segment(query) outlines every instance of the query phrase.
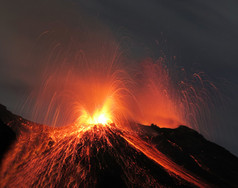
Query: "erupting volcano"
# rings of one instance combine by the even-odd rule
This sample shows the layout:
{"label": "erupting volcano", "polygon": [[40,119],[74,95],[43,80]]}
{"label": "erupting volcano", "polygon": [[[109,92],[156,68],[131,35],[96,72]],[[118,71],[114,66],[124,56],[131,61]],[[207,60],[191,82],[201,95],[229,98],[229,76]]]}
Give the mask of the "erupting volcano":
{"label": "erupting volcano", "polygon": [[[238,160],[226,150],[208,141],[195,131],[179,124],[190,122],[186,112],[193,109],[195,113],[198,108],[193,108],[188,105],[201,102],[200,97],[204,92],[182,81],[177,89],[170,76],[169,70],[165,65],[165,60],[162,58],[155,62],[149,59],[143,62],[140,69],[133,72],[119,66],[121,60],[118,55],[118,48],[111,48],[110,55],[104,56],[96,60],[88,55],[79,56],[74,67],[69,67],[63,62],[60,66],[47,69],[51,72],[46,72],[42,86],[29,97],[23,107],[31,109],[31,118],[44,124],[39,124],[28,121],[7,111],[5,107],[1,107],[1,112],[0,116],[4,142],[8,142],[6,148],[1,151],[3,153],[1,171],[1,187],[113,187],[190,187],[237,186]],[[194,75],[204,85],[200,74]],[[159,125],[147,126],[152,122]],[[223,174],[223,171],[229,172],[229,176]]]}
{"label": "erupting volcano", "polygon": [[[202,187],[225,186],[237,186],[237,176],[238,162],[237,158],[224,149],[206,140],[196,132],[186,127],[182,126],[176,129],[162,129],[154,125],[148,126],[133,124],[134,131],[117,127],[106,115],[97,113],[92,117],[87,117],[87,123],[84,127],[76,124],[58,128],[55,128],[30,122],[7,111],[5,107],[1,106],[1,139],[5,138],[5,142],[9,140],[14,141],[15,137],[10,135],[16,135],[16,141],[8,147],[8,151],[2,159],[1,176],[1,187],[15,187],[19,186],[32,187],[142,187]],[[226,174],[222,173],[226,170]]]}
{"label": "erupting volcano", "polygon": [[[185,73],[185,70],[174,63],[175,58],[169,58],[164,55],[158,58],[134,58],[127,54],[113,37],[112,33],[101,26],[90,26],[90,30],[83,26],[72,31],[65,29],[71,34],[68,38],[61,28],[54,32],[49,30],[41,33],[37,40],[35,56],[32,61],[39,64],[40,70],[34,81],[26,79],[31,85],[26,99],[20,106],[20,116],[15,115],[8,111],[5,106],[0,105],[0,127],[1,151],[0,187],[165,187],[238,187],[238,159],[223,148],[205,139],[200,133],[208,139],[212,132],[206,121],[214,99],[218,95],[216,86],[200,72],[196,72],[191,75]],[[58,41],[57,34],[64,37],[59,37],[62,41]]]}
{"label": "erupting volcano", "polygon": [[[75,58],[59,57],[60,63],[55,67],[48,67],[44,75],[44,79],[41,86],[34,91],[23,106],[23,111],[28,109],[31,119],[42,124],[34,123],[8,112],[2,105],[0,115],[3,143],[8,142],[2,150],[0,187],[152,187],[190,187],[237,186],[238,162],[237,158],[224,149],[208,141],[196,132],[180,124],[193,122],[196,129],[197,123],[193,120],[200,110],[199,103],[210,100],[202,95],[208,96],[204,86],[207,84],[198,73],[194,75],[204,88],[197,88],[188,82],[172,79],[170,70],[166,65],[166,59],[162,58],[154,62],[150,59],[143,61],[140,68],[123,67],[123,57],[118,51],[118,45],[110,44],[107,51],[109,55],[103,55],[98,49],[96,58],[89,53],[77,52]],[[67,61],[75,61],[75,66],[68,66]],[[154,125],[149,123],[155,123],[159,126]]]}

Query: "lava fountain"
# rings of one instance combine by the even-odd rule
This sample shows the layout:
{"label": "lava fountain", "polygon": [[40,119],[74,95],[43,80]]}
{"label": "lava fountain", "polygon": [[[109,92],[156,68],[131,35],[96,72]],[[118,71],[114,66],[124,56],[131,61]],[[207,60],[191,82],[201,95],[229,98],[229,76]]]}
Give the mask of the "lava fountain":
{"label": "lava fountain", "polygon": [[[5,123],[17,133],[17,141],[14,146],[5,156],[0,173],[2,181],[0,187],[15,187],[19,186],[36,187],[96,187],[104,177],[99,177],[102,172],[107,171],[113,172],[116,168],[120,177],[120,182],[128,182],[128,187],[154,187],[180,185],[187,185],[205,187],[207,183],[189,172],[162,153],[153,145],[142,139],[132,127],[140,124],[149,124],[154,123],[162,127],[173,128],[181,124],[190,122],[191,114],[195,116],[200,113],[200,102],[205,105],[208,97],[205,87],[196,89],[188,82],[172,73],[174,69],[168,68],[166,59],[161,58],[156,61],[148,59],[135,66],[125,55],[113,36],[103,27],[89,30],[98,30],[92,34],[87,28],[81,28],[79,33],[75,32],[75,36],[80,35],[79,39],[72,40],[70,35],[68,42],[59,42],[53,38],[49,30],[40,35],[39,43],[43,40],[50,41],[49,55],[38,61],[44,65],[45,70],[40,72],[40,79],[22,107],[23,115],[33,121],[41,124],[32,123],[20,118]],[[202,79],[197,75],[198,81],[204,86]],[[166,181],[162,183],[159,181],[161,176]],[[154,170],[150,170],[155,166]]]}
{"label": "lava fountain", "polygon": [[194,78],[192,83],[186,76],[181,76],[183,72],[177,68],[165,58],[161,58],[155,61],[151,59],[147,59],[138,64],[136,70],[129,62],[130,60],[124,57],[119,45],[115,42],[102,42],[97,42],[98,46],[84,50],[77,50],[73,53],[68,54],[68,50],[62,49],[58,47],[53,50],[51,56],[56,56],[53,62],[48,64],[47,68],[43,74],[43,79],[40,86],[35,89],[28,98],[23,106],[23,111],[28,109],[30,118],[36,122],[58,127],[76,123],[81,125],[114,123],[118,126],[129,124],[127,122],[135,122],[146,125],[153,123],[163,127],[174,128],[182,124],[192,125],[198,131],[202,130],[209,131],[200,126],[197,118],[206,117],[205,110],[208,115],[211,102],[208,88],[215,88],[213,84],[208,81],[204,81],[199,74],[194,74]]}
{"label": "lava fountain", "polygon": [[55,60],[48,64],[47,63],[47,68],[43,74],[42,80],[40,86],[34,90],[28,98],[23,106],[23,111],[28,108],[30,116],[33,121],[54,126],[63,126],[71,124],[81,124],[79,125],[115,123],[117,125],[123,125],[122,121],[127,121],[133,118],[128,105],[135,101],[135,97],[131,89],[134,81],[131,78],[123,61],[119,47],[116,43],[102,41],[94,43],[99,43],[102,47],[94,47],[81,50],[82,47],[74,53],[65,53],[65,49],[55,48],[55,51],[51,52],[51,56],[56,56]]}
{"label": "lava fountain", "polygon": [[[185,121],[183,116],[186,105],[178,103],[179,97],[174,97],[177,93],[167,68],[163,65],[164,61],[147,61],[142,64],[142,71],[134,71],[125,65],[126,59],[122,56],[119,47],[116,43],[103,43],[104,48],[96,48],[84,51],[80,50],[69,56],[58,49],[56,56],[56,62],[44,72],[43,84],[34,92],[26,103],[25,107],[33,106],[32,116],[34,121],[52,126],[33,124],[25,121],[7,122],[9,126],[19,131],[18,141],[12,150],[6,155],[0,175],[4,180],[0,185],[14,187],[23,184],[30,187],[42,187],[46,185],[50,187],[96,187],[104,177],[100,177],[100,173],[106,171],[112,172],[116,168],[123,175],[119,182],[129,182],[128,186],[142,187],[153,186],[168,186],[185,184],[186,185],[203,187],[207,186],[206,182],[174,162],[168,157],[162,153],[153,145],[142,139],[133,128],[138,123],[157,123],[165,127],[174,127]],[[152,174],[144,162],[150,166],[156,166],[156,173]],[[167,181],[163,183],[159,182],[161,174]],[[20,128],[15,128],[17,123]],[[112,168],[108,162],[112,163]]]}
{"label": "lava fountain", "polygon": [[[165,57],[161,57],[156,60],[149,58],[136,63],[133,58],[124,51],[109,29],[94,20],[89,23],[87,19],[79,21],[83,28],[74,28],[71,32],[70,28],[61,28],[55,31],[46,31],[41,34],[37,40],[36,46],[32,51],[33,57],[28,61],[33,61],[41,67],[36,76],[37,80],[31,87],[32,92],[28,94],[24,104],[21,104],[21,115],[36,122],[56,127],[63,126],[71,124],[114,123],[118,126],[125,124],[124,122],[136,122],[142,124],[149,124],[153,123],[163,127],[175,128],[180,124],[185,124],[190,125],[199,130],[198,119],[207,114],[204,109],[208,109],[210,99],[207,90],[207,85],[199,74],[194,74],[195,82],[186,76],[182,75],[184,73]],[[96,30],[97,32],[90,32]]]}

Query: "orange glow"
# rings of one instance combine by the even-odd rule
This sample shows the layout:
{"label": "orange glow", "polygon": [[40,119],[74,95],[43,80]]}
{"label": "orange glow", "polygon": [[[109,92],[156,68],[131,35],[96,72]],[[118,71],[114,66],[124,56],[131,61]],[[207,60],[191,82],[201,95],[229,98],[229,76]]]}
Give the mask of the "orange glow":
{"label": "orange glow", "polygon": [[[132,63],[130,58],[125,57],[119,46],[110,35],[104,36],[104,33],[102,37],[100,35],[85,43],[82,41],[77,41],[65,49],[54,49],[49,55],[56,58],[50,60],[40,82],[42,84],[35,89],[29,97],[24,105],[27,109],[25,113],[31,115],[30,119],[36,122],[57,127],[72,124],[76,124],[85,128],[87,125],[106,124],[113,123],[118,126],[124,126],[128,122],[134,122],[148,125],[152,123],[159,125],[161,127],[168,127],[172,128],[184,123],[184,106],[179,97],[171,77],[166,66],[166,60],[160,59],[154,62],[152,59],[145,60],[141,63],[138,62]],[[134,63],[138,65],[134,67]],[[71,48],[76,50],[71,51]]]}
{"label": "orange glow", "polygon": [[113,123],[112,119],[113,119],[109,109],[110,109],[109,103],[105,103],[101,109],[96,109],[92,115],[86,110],[84,109],[81,110],[81,114],[77,121],[79,123],[77,124],[90,125],[97,125],[99,124],[104,125]]}

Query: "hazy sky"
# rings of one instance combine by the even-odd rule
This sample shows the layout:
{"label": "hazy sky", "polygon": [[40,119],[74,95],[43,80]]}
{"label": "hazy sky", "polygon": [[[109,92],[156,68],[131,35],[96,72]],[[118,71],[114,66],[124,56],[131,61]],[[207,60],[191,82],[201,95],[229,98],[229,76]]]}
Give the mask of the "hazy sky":
{"label": "hazy sky", "polygon": [[[237,53],[238,47],[238,2],[235,0],[229,0],[225,1],[219,0],[149,0],[75,0],[69,1],[55,0],[39,1],[39,2],[27,0],[21,1],[13,0],[11,1],[2,1],[0,8],[0,102],[16,113],[17,106],[24,98],[24,94],[40,81],[39,77],[44,66],[41,55],[44,54],[44,50],[34,56],[35,61],[29,61],[29,56],[36,43],[39,36],[46,31],[56,32],[62,43],[64,43],[68,35],[64,33],[76,33],[82,22],[92,24],[96,24],[97,20],[111,31],[119,41],[124,37],[128,37],[131,42],[128,47],[130,52],[134,58],[138,58],[149,55],[155,58],[161,56],[161,50],[169,56],[176,56],[176,63],[180,66],[185,68],[190,73],[202,71],[215,83],[223,97],[224,104],[217,104],[217,110],[213,111],[212,117],[215,121],[211,121],[215,133],[213,139],[216,142],[224,146],[237,155],[238,155],[238,76],[238,57]],[[50,38],[51,42],[55,39]]]}

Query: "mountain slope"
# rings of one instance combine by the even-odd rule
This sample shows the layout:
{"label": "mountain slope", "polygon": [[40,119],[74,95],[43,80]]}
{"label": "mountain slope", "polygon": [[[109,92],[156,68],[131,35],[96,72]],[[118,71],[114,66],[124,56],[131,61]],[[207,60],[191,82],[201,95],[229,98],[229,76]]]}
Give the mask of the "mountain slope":
{"label": "mountain slope", "polygon": [[[206,140],[196,132],[188,128],[183,126],[176,129],[161,129],[155,125],[147,126],[137,125],[134,131],[122,130],[112,124],[107,126],[96,125],[85,129],[74,125],[58,128],[54,128],[33,123],[23,119],[8,112],[5,108],[0,107],[0,120],[16,134],[17,139],[10,147],[4,156],[0,173],[1,181],[0,183],[1,187],[14,187],[18,186],[35,187],[117,187],[191,187],[238,186],[235,176],[238,171],[238,159],[234,156],[224,149]],[[225,176],[220,173],[224,168],[227,172]]]}

